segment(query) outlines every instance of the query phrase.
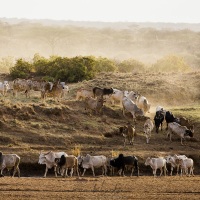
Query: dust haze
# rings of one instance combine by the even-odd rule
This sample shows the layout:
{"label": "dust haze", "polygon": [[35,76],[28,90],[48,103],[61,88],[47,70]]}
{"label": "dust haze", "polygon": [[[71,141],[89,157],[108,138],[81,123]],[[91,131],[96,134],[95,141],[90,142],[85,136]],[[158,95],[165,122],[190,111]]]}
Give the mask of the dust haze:
{"label": "dust haze", "polygon": [[173,55],[182,56],[187,63],[189,65],[194,68],[199,68],[200,56],[200,46],[199,48],[200,37],[199,33],[200,29],[200,24],[178,24],[156,23],[130,23],[82,22],[64,21],[42,20],[25,20],[0,18],[0,58],[10,56],[16,58],[21,58],[32,59],[35,53],[39,53],[41,56],[48,57],[52,55],[56,55],[65,57],[86,56],[91,55],[99,57],[99,56],[117,60],[124,60],[132,58],[140,61],[147,65],[151,65],[161,58],[168,55]]}

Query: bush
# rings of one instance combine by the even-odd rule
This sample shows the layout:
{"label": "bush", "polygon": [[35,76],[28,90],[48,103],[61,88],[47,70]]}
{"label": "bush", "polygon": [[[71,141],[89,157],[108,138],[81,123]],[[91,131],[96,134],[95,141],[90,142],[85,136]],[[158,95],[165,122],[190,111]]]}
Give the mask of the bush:
{"label": "bush", "polygon": [[129,59],[129,60],[122,61],[119,65],[118,68],[119,72],[127,73],[128,72],[133,72],[144,71],[145,67],[146,66],[142,63],[138,61],[133,59]]}
{"label": "bush", "polygon": [[16,62],[15,66],[10,68],[10,74],[12,78],[29,78],[33,71],[33,67],[32,64],[28,63],[30,62],[25,61],[22,59],[18,59]]}
{"label": "bush", "polygon": [[186,72],[191,70],[190,66],[186,64],[183,58],[181,57],[179,57],[174,55],[171,55],[167,56],[159,60],[152,66],[152,70],[160,72]]}

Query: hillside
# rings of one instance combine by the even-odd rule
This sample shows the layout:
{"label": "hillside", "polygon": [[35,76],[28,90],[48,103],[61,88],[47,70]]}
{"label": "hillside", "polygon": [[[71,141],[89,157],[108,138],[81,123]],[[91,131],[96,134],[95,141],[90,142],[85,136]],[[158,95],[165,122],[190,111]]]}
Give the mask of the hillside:
{"label": "hillside", "polygon": [[[75,146],[80,146],[83,154],[89,153],[93,155],[102,154],[110,156],[112,150],[118,152],[138,156],[141,167],[141,171],[145,174],[144,159],[148,156],[153,156],[166,155],[176,153],[183,153],[195,159],[195,165],[199,166],[200,145],[199,144],[200,136],[199,132],[200,124],[200,108],[199,104],[200,100],[200,72],[195,72],[191,73],[181,74],[148,73],[122,74],[118,73],[112,74],[101,74],[93,80],[70,84],[70,92],[67,97],[56,103],[53,99],[49,99],[44,103],[39,97],[41,93],[31,92],[31,99],[26,99],[23,94],[19,94],[17,98],[13,98],[11,94],[6,97],[1,97],[0,106],[0,150],[5,153],[18,153],[21,157],[22,163],[30,173],[33,173],[45,166],[38,166],[38,153],[42,150],[46,151],[53,150],[63,150],[70,154]],[[123,148],[123,139],[118,132],[118,128],[128,122],[122,114],[121,107],[117,105],[113,106],[109,104],[105,104],[102,115],[90,114],[84,108],[84,103],[80,101],[75,101],[76,90],[82,87],[91,88],[95,86],[108,87],[112,87],[124,90],[134,90],[147,97],[151,105],[151,112],[146,115],[153,119],[155,112],[155,106],[161,105],[170,110],[177,116],[184,116],[190,118],[195,126],[195,138],[185,141],[185,145],[181,146],[179,137],[173,135],[171,144],[166,135],[166,131],[164,130],[158,134],[153,133],[149,144],[145,144],[145,138],[143,134],[143,129],[144,119],[137,119],[136,127],[137,135],[133,146],[128,145]],[[195,167],[196,172],[200,173],[199,167]],[[40,169],[40,175],[44,172]]]}

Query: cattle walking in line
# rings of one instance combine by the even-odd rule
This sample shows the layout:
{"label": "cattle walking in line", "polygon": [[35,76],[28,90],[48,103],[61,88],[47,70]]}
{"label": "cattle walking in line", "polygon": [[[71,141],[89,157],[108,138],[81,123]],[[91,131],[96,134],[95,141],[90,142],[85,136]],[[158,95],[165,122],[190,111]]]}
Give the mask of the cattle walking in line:
{"label": "cattle walking in line", "polygon": [[137,171],[137,176],[139,176],[139,175],[138,158],[135,156],[125,156],[122,154],[118,154],[120,155],[116,158],[111,159],[110,161],[110,165],[115,168],[117,168],[118,171],[118,173],[120,169],[121,171],[120,175],[121,173],[124,176],[125,167],[130,167],[131,169],[131,175],[129,176],[132,176],[135,168]]}
{"label": "cattle walking in line", "polygon": [[124,138],[124,148],[126,145],[126,140],[128,140],[129,144],[132,145],[133,145],[134,137],[136,136],[136,132],[135,127],[130,124],[129,124],[126,126],[120,127],[120,135],[121,133]]}
{"label": "cattle walking in line", "polygon": [[190,138],[193,137],[193,132],[186,127],[187,126],[182,126],[179,124],[175,122],[171,123],[169,123],[168,128],[167,136],[171,139],[169,140],[172,141],[171,138],[172,134],[174,133],[178,135],[179,137],[180,135],[181,141],[181,145],[183,145],[183,144],[182,140],[186,138]]}
{"label": "cattle walking in line", "polygon": [[164,169],[164,174],[166,177],[166,172],[167,170],[166,165],[166,161],[163,157],[155,158],[148,157],[145,162],[146,167],[147,166],[150,165],[151,169],[152,167],[154,177],[156,177],[157,168],[158,169],[160,169],[161,173],[160,171],[160,176],[162,176],[163,172]]}
{"label": "cattle walking in line", "polygon": [[14,154],[2,154],[2,152],[0,152],[0,166],[1,172],[0,176],[3,177],[4,175],[3,176],[3,171],[5,168],[9,170],[13,169],[14,168],[13,174],[12,177],[14,177],[17,171],[18,175],[19,178],[20,176],[20,171],[19,167],[20,161],[20,157],[18,155]]}
{"label": "cattle walking in line", "polygon": [[59,168],[61,172],[61,173],[63,176],[64,177],[68,176],[68,169],[72,170],[70,172],[70,176],[72,177],[74,169],[75,169],[76,172],[79,177],[78,165],[78,161],[76,157],[72,155],[67,155],[69,156],[62,155],[60,159],[58,158],[55,159],[55,161],[57,164],[57,168]]}
{"label": "cattle walking in line", "polygon": [[98,96],[110,95],[114,93],[114,92],[113,88],[106,88],[94,87],[92,91],[93,91],[93,94],[94,98]]}
{"label": "cattle walking in line", "polygon": [[51,152],[45,153],[40,152],[39,156],[39,160],[38,162],[39,164],[43,164],[46,165],[45,173],[44,174],[44,179],[46,176],[49,168],[50,170],[53,166],[54,167],[55,177],[57,177],[57,169],[56,171],[57,163],[55,161],[56,158],[61,158],[62,155],[66,156],[68,155],[64,152],[55,152],[49,151]]}
{"label": "cattle walking in line", "polygon": [[144,133],[146,137],[146,143],[148,144],[151,137],[151,133],[154,127],[154,125],[151,119],[147,119],[144,124]]}
{"label": "cattle walking in line", "polygon": [[168,164],[169,162],[171,166],[171,170],[170,174],[172,177],[173,169],[176,168],[177,168],[177,174],[176,175],[180,174],[179,173],[180,162],[178,161],[181,159],[183,159],[188,158],[184,155],[176,155],[176,154],[173,156],[169,155],[166,157],[166,161]]}
{"label": "cattle walking in line", "polygon": [[102,175],[107,175],[107,159],[106,157],[102,155],[98,156],[92,156],[88,154],[84,157],[82,156],[78,156],[78,163],[84,170],[82,174],[83,177],[87,169],[91,169],[93,174],[93,176],[95,176],[94,169],[96,168],[100,168],[101,166],[102,170]]}
{"label": "cattle walking in line", "polygon": [[162,111],[157,111],[155,117],[154,116],[154,121],[156,129],[156,133],[160,132],[159,131],[159,127],[161,127],[161,132],[162,130],[162,129],[164,118],[164,113],[163,115]]}

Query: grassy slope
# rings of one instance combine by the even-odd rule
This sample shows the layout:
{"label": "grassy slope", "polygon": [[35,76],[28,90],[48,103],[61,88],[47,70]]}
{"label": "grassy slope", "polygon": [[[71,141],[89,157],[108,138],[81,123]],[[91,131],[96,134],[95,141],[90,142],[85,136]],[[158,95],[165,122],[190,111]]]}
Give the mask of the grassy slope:
{"label": "grassy slope", "polygon": [[[111,155],[112,150],[128,155],[134,154],[140,158],[141,169],[146,170],[143,166],[144,160],[147,156],[157,156],[178,153],[183,153],[194,158],[196,165],[200,165],[199,161],[200,145],[199,146],[200,111],[199,100],[200,96],[199,92],[200,84],[200,73],[176,74],[119,74],[102,74],[93,80],[69,85],[71,90],[67,97],[60,102],[56,102],[50,99],[43,103],[39,98],[39,93],[32,93],[31,99],[25,99],[24,95],[20,94],[17,98],[13,98],[11,94],[1,100],[0,105],[0,150],[5,153],[18,153],[22,159],[22,163],[36,163],[38,160],[38,154],[40,150],[48,151],[51,150],[63,150],[71,154],[75,145],[80,145],[83,154],[88,153],[94,155],[98,154]],[[87,88],[92,88],[93,86],[110,87],[126,90],[130,90],[139,91],[142,95],[146,96],[151,104],[151,113],[146,115],[153,119],[156,105],[162,105],[167,109],[171,110],[176,116],[182,116],[189,117],[195,125],[195,139],[190,141],[186,141],[185,146],[180,146],[180,139],[176,136],[172,137],[173,141],[171,144],[166,137],[166,131],[164,130],[158,134],[153,133],[149,145],[145,144],[145,139],[142,128],[145,121],[138,120],[136,125],[137,135],[133,146],[123,147],[123,138],[118,135],[118,127],[127,123],[123,115],[119,106],[113,106],[106,104],[103,110],[103,115],[88,114],[88,112],[83,109],[84,103],[75,101],[75,97],[77,89],[82,87]]]}

